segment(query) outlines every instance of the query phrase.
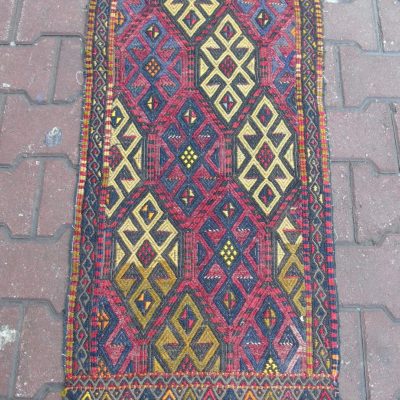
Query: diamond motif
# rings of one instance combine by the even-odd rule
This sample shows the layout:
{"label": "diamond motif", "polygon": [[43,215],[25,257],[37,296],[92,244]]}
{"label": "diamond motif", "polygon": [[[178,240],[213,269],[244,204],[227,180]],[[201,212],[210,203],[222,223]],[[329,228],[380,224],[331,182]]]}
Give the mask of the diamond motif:
{"label": "diamond motif", "polygon": [[236,64],[230,55],[227,55],[219,65],[219,68],[224,75],[228,78],[230,78],[234,72],[237,66]]}
{"label": "diamond motif", "polygon": [[251,196],[266,216],[270,217],[279,205],[281,197],[287,194],[297,178],[297,166],[295,158],[295,137],[286,122],[266,95],[262,95],[256,103],[253,110],[237,136],[236,163],[236,170],[238,179],[242,186]]}
{"label": "diamond motif", "polygon": [[225,24],[221,30],[221,33],[224,38],[228,41],[236,34],[236,32],[231,23],[229,21],[225,23]]}
{"label": "diamond motif", "polygon": [[111,124],[114,129],[116,129],[120,126],[123,121],[124,117],[123,113],[120,107],[116,106],[115,106],[112,111],[111,118]]}
{"label": "diamond motif", "polygon": [[266,11],[265,10],[261,10],[258,14],[256,18],[257,21],[259,25],[264,30],[270,21],[270,19]]}
{"label": "diamond motif", "polygon": [[189,29],[192,29],[199,21],[200,20],[198,16],[194,10],[191,10],[185,17],[183,20],[186,25]]}
{"label": "diamond motif", "polygon": [[194,36],[205,23],[209,21],[211,16],[213,15],[223,2],[218,0],[166,0],[162,2],[164,9],[172,18],[184,32],[190,38]]}
{"label": "diamond motif", "polygon": [[270,330],[275,326],[277,321],[276,314],[276,313],[273,308],[270,307],[266,309],[263,316],[264,318],[264,323],[267,329]]}
{"label": "diamond motif", "polygon": [[271,150],[267,143],[264,143],[259,151],[256,156],[257,160],[258,160],[265,170],[267,170],[274,158],[274,154]]}
{"label": "diamond motif", "polygon": [[191,184],[184,184],[175,197],[177,204],[179,205],[186,215],[191,215],[198,205],[200,204],[204,197],[197,187]]}
{"label": "diamond motif", "polygon": [[242,294],[235,284],[229,279],[226,284],[222,286],[221,290],[216,294],[214,301],[216,305],[225,319],[228,325],[232,324],[242,308],[244,304],[244,298]]}
{"label": "diamond motif", "polygon": [[153,57],[152,57],[145,66],[145,69],[149,75],[153,78],[159,73],[161,69],[160,65],[157,60]]}
{"label": "diamond motif", "polygon": [[158,25],[154,23],[153,23],[147,27],[145,31],[147,36],[153,41],[154,41],[160,36],[161,32],[161,31]]}
{"label": "diamond motif", "polygon": [[229,114],[230,114],[236,104],[236,103],[231,94],[228,91],[227,95],[226,93],[222,99],[221,99],[220,103],[228,115]]}
{"label": "diamond motif", "polygon": [[273,12],[272,13],[264,1],[260,8],[257,9],[251,18],[255,26],[260,34],[264,36],[264,35],[268,34],[274,23],[276,18]]}
{"label": "diamond motif", "polygon": [[268,104],[263,104],[259,111],[257,115],[257,117],[261,124],[265,127],[267,127],[273,115],[272,111],[271,111],[267,105]]}
{"label": "diamond motif", "polygon": [[145,316],[149,311],[153,303],[153,298],[150,293],[148,290],[144,291],[139,295],[135,301],[136,304],[141,313]]}
{"label": "diamond motif", "polygon": [[182,127],[187,133],[191,134],[201,125],[204,120],[204,116],[202,112],[196,103],[191,100],[189,100],[184,103],[178,114],[178,119],[180,122]]}
{"label": "diamond motif", "polygon": [[156,120],[159,115],[164,107],[166,102],[157,90],[149,90],[145,96],[144,95],[139,104],[145,112],[148,117],[150,121]]}
{"label": "diamond motif", "polygon": [[257,78],[255,72],[256,64],[255,47],[248,37],[244,33],[232,15],[227,14],[220,22],[214,32],[209,35],[200,46],[199,53],[199,62],[197,70],[200,87],[203,94],[210,102],[215,110],[226,124],[230,124],[238,114],[255,87]]}
{"label": "diamond motif", "polygon": [[177,304],[168,316],[168,322],[162,325],[156,336],[155,344],[153,348],[154,360],[157,364],[161,363],[163,371],[168,372],[183,371],[181,370],[197,371],[212,370],[212,367],[220,364],[220,350],[223,345],[216,337],[211,327],[210,320],[203,311],[196,303],[196,298],[193,294],[184,293],[179,299]]}
{"label": "diamond motif", "polygon": [[196,112],[191,108],[189,108],[184,114],[184,118],[185,122],[189,125],[193,125],[196,122],[197,118]]}
{"label": "diamond motif", "polygon": [[194,165],[198,158],[198,156],[190,145],[184,150],[185,151],[181,154],[180,158],[187,169],[190,169]]}
{"label": "diamond motif", "polygon": [[151,264],[154,259],[156,255],[156,254],[153,248],[148,240],[145,240],[139,249],[137,253],[138,258],[141,262],[146,269],[150,264]]}
{"label": "diamond motif", "polygon": [[196,315],[195,314],[190,306],[191,305],[186,305],[183,309],[178,319],[181,326],[188,335],[191,332],[195,325],[197,321]]}
{"label": "diamond motif", "polygon": [[129,310],[133,315],[133,322],[144,332],[151,323],[153,317],[168,294],[174,287],[179,276],[181,267],[180,250],[181,239],[177,230],[168,217],[160,207],[160,201],[155,199],[150,191],[137,201],[137,205],[121,218],[121,225],[117,228],[115,248],[115,267],[112,272],[112,280],[119,294]]}
{"label": "diamond motif", "polygon": [[148,225],[153,221],[157,214],[157,211],[154,205],[151,201],[148,201],[141,207],[140,212],[139,212],[146,224]]}
{"label": "diamond motif", "polygon": [[220,254],[224,260],[227,266],[230,267],[236,258],[238,254],[237,250],[235,248],[230,240],[228,240],[223,247],[220,252]]}

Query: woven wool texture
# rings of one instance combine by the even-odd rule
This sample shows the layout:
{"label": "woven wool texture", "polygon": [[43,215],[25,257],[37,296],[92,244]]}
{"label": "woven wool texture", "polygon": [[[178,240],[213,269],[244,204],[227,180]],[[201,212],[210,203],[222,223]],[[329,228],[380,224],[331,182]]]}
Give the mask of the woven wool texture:
{"label": "woven wool texture", "polygon": [[65,399],[158,399],[337,400],[338,353],[336,301],[328,159],[322,98],[322,26],[319,0],[91,0],[89,9],[86,55],[86,91],[82,131],[81,157],[66,330]]}

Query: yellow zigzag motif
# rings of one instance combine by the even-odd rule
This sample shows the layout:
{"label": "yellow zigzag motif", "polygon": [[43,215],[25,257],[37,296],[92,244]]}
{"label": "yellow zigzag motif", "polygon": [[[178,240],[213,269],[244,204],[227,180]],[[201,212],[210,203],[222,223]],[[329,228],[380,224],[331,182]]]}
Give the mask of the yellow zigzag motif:
{"label": "yellow zigzag motif", "polygon": [[[179,249],[178,232],[158,205],[152,194],[148,193],[144,198],[125,219],[117,231],[117,237],[115,251],[115,263],[117,272],[115,276],[114,281],[143,330],[146,328],[158,308],[162,303],[163,298],[169,293],[177,280],[179,263]],[[153,237],[157,235],[157,240]]]}
{"label": "yellow zigzag motif", "polygon": [[287,294],[290,296],[300,315],[304,317],[306,312],[305,307],[302,303],[303,294],[305,290],[304,275],[304,266],[299,257],[299,252],[302,248],[303,239],[301,231],[297,229],[291,222],[288,217],[285,217],[277,230],[280,240],[277,240],[277,261],[278,281]]}
{"label": "yellow zigzag motif", "polygon": [[255,48],[236,22],[231,15],[227,14],[218,25],[215,31],[200,47],[200,59],[199,70],[200,86],[203,90],[205,94],[212,102],[215,108],[228,124],[233,117],[239,110],[255,85],[255,67],[256,63],[255,54]]}
{"label": "yellow zigzag motif", "polygon": [[294,148],[294,136],[278,113],[269,99],[264,95],[260,100],[250,116],[251,121],[246,122],[237,136],[236,157],[236,165],[239,180],[268,218],[271,215],[276,206],[280,204],[281,197],[285,195],[290,185],[294,180],[295,169]]}
{"label": "yellow zigzag motif", "polygon": [[[130,117],[118,97],[114,102],[111,118],[112,130],[110,145],[110,149],[118,153],[119,163],[109,169],[109,173],[108,184],[110,193],[106,210],[108,218],[112,216],[122,202],[132,191],[139,183],[141,179],[139,174],[142,170],[142,164],[143,142],[141,134],[135,124],[129,121]],[[109,201],[112,196],[113,201]],[[123,142],[120,138],[125,139]],[[129,145],[124,144],[129,142]]]}

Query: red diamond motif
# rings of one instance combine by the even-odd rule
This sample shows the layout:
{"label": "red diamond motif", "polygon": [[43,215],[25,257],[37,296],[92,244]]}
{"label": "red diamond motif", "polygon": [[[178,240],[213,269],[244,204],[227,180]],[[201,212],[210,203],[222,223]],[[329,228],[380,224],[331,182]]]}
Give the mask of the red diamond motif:
{"label": "red diamond motif", "polygon": [[229,79],[232,75],[236,69],[237,67],[236,63],[234,61],[230,56],[231,55],[227,55],[219,65],[219,68],[224,75]]}
{"label": "red diamond motif", "polygon": [[142,245],[139,249],[137,253],[137,256],[145,268],[147,268],[155,258],[156,254],[149,241],[145,240]]}
{"label": "red diamond motif", "polygon": [[262,147],[258,153],[256,157],[259,162],[263,167],[266,171],[274,158],[274,155],[267,143],[264,143]]}

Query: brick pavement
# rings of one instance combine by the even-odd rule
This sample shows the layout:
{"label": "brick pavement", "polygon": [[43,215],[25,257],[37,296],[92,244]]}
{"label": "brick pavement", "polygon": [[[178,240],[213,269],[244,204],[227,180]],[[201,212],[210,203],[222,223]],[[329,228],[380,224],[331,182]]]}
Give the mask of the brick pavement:
{"label": "brick pavement", "polygon": [[[86,0],[0,0],[0,188],[0,333],[0,399],[57,399],[62,385],[62,322],[68,270],[75,183],[77,175],[79,128],[81,111],[82,55]],[[400,400],[399,364],[400,359],[400,210],[398,203],[400,193],[400,0],[332,0],[324,4],[326,35],[326,100],[332,159],[332,178],[334,195],[337,260],[337,277],[339,286],[342,348],[341,400]]]}

